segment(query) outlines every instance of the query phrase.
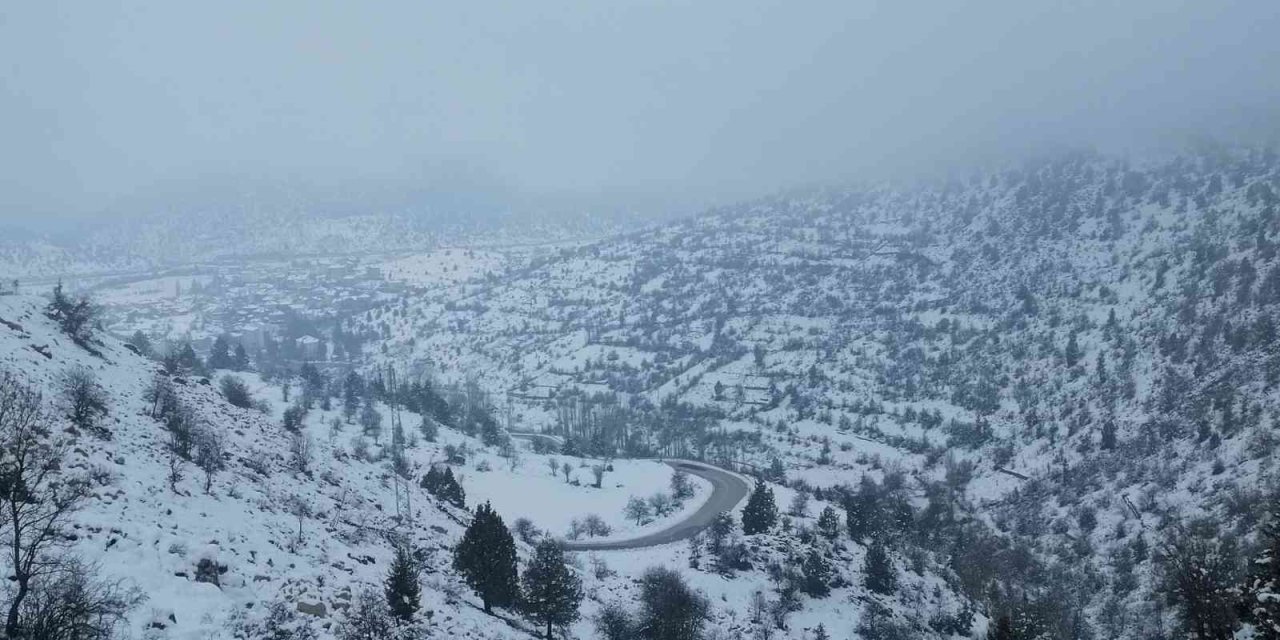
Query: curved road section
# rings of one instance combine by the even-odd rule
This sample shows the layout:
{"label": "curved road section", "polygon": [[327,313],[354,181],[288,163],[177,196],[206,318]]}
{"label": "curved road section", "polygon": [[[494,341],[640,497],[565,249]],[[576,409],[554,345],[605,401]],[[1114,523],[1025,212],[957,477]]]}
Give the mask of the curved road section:
{"label": "curved road section", "polygon": [[689,461],[669,460],[665,463],[672,467],[706,479],[713,485],[711,495],[697,511],[680,521],[664,529],[632,538],[611,540],[607,539],[563,541],[565,551],[597,551],[637,549],[667,544],[687,539],[708,528],[717,516],[734,508],[750,492],[750,485],[742,476],[710,465]]}

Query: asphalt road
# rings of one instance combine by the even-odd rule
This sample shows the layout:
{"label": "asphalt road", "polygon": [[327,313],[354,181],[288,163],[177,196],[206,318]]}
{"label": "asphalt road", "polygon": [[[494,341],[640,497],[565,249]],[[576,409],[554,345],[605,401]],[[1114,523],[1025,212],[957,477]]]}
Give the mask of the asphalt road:
{"label": "asphalt road", "polygon": [[712,493],[699,509],[682,520],[664,529],[632,538],[615,540],[604,539],[564,541],[564,548],[568,551],[597,551],[637,549],[661,545],[688,539],[707,528],[718,515],[734,508],[750,491],[749,483],[737,475],[707,464],[683,461],[665,461],[669,466],[706,479],[712,484]]}

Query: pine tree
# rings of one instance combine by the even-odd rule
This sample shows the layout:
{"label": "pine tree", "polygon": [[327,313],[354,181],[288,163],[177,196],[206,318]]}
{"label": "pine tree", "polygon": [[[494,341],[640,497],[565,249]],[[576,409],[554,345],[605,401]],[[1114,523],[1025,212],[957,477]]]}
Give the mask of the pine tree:
{"label": "pine tree", "polygon": [[1012,623],[1009,615],[1006,613],[1000,615],[993,623],[989,625],[987,635],[987,640],[1015,640],[1016,637],[1013,630]]}
{"label": "pine tree", "polygon": [[817,524],[817,528],[820,534],[829,540],[835,540],[839,535],[839,519],[835,509],[830,506],[826,506],[820,514]]}
{"label": "pine tree", "polygon": [[398,546],[385,584],[385,593],[391,613],[399,623],[411,623],[420,605],[419,571],[413,557],[406,547]]}
{"label": "pine tree", "polygon": [[1102,425],[1101,436],[1101,440],[1100,445],[1103,450],[1113,450],[1117,444],[1116,435],[1117,429],[1114,420],[1109,419]]}
{"label": "pine tree", "polygon": [[518,594],[516,555],[514,540],[501,518],[487,502],[478,506],[471,524],[467,529],[461,541],[454,550],[453,566],[481,599],[486,613],[492,613],[492,606],[507,607],[514,603]]}
{"label": "pine tree", "polygon": [[884,595],[891,595],[895,592],[897,584],[897,578],[895,569],[884,545],[879,542],[874,542],[868,547],[864,561],[864,584],[871,591]]}
{"label": "pine tree", "polygon": [[349,425],[352,422],[360,408],[361,398],[364,395],[365,389],[364,381],[358,373],[352,371],[346,377],[343,382],[343,414]]}
{"label": "pine tree", "polygon": [[846,513],[846,526],[849,536],[856,541],[860,541],[877,536],[880,531],[880,524],[877,495],[867,490],[868,485],[864,484],[863,490],[859,494],[849,496],[846,500],[844,505]]}
{"label": "pine tree", "polygon": [[248,371],[251,365],[249,357],[243,344],[238,343],[235,348],[235,351],[232,362],[232,369],[239,372]]}
{"label": "pine tree", "polygon": [[814,640],[830,640],[830,636],[826,629],[824,625],[820,623],[816,628],[814,632]]}
{"label": "pine tree", "polygon": [[816,598],[826,597],[830,592],[830,585],[832,568],[828,559],[816,550],[810,550],[802,565],[803,580],[802,589],[806,594]]}
{"label": "pine tree", "polygon": [[225,336],[218,336],[214,341],[208,357],[208,367],[215,370],[228,369],[233,368],[233,361],[230,349],[230,344]]}
{"label": "pine tree", "polygon": [[442,477],[442,484],[440,497],[452,505],[461,509],[465,507],[465,493],[463,489],[452,472],[451,468],[446,467]]}
{"label": "pine tree", "polygon": [[1072,332],[1069,337],[1064,356],[1068,367],[1073,368],[1077,365],[1082,355],[1078,342],[1076,333]]}
{"label": "pine tree", "polygon": [[536,546],[535,553],[523,575],[523,603],[530,616],[546,626],[547,638],[551,640],[554,626],[569,625],[579,618],[579,606],[583,597],[582,581],[565,564],[564,553],[559,543],[550,539],[545,539]]}
{"label": "pine tree", "polygon": [[743,528],[745,535],[752,535],[758,533],[766,532],[773,527],[777,519],[777,510],[772,491],[764,482],[758,482],[745,507],[742,516]]}

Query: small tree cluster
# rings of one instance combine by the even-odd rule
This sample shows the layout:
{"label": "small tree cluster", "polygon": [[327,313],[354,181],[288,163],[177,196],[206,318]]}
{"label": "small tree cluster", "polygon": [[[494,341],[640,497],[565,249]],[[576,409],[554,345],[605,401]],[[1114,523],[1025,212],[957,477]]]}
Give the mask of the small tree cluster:
{"label": "small tree cluster", "polygon": [[74,298],[65,293],[61,280],[54,287],[52,300],[46,308],[46,315],[57,323],[62,331],[75,342],[83,346],[93,339],[93,330],[99,310],[84,296]]}
{"label": "small tree cluster", "polygon": [[5,515],[0,541],[4,548],[10,584],[3,635],[9,638],[60,638],[69,637],[105,640],[131,607],[137,603],[137,596],[117,584],[97,582],[90,567],[81,563],[65,549],[74,538],[66,528],[70,520],[90,496],[89,483],[83,478],[70,475],[65,468],[69,444],[53,438],[41,395],[7,373],[0,373],[0,509]]}
{"label": "small tree cluster", "polygon": [[252,408],[254,405],[254,399],[247,385],[237,377],[232,375],[226,375],[221,378],[219,384],[220,392],[227,401],[234,406],[242,408]]}
{"label": "small tree cluster", "polygon": [[702,637],[703,628],[708,617],[710,606],[705,596],[689,587],[680,574],[667,568],[655,567],[647,570],[640,579],[640,610],[634,614],[617,604],[607,605],[595,620],[595,625],[600,635],[607,640],[618,640],[638,638],[646,640],[696,640]]}
{"label": "small tree cluster", "polygon": [[420,486],[430,494],[458,508],[465,508],[465,492],[455,477],[450,467],[444,466],[442,471],[440,466],[433,465],[423,477],[420,482]]}

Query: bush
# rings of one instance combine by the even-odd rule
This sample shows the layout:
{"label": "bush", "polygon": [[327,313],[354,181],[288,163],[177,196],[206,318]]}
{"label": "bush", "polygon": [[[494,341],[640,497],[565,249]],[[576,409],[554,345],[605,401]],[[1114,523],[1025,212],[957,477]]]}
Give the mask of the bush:
{"label": "bush", "polygon": [[114,637],[119,626],[126,621],[124,616],[144,599],[139,592],[119,582],[99,582],[95,577],[95,568],[71,557],[63,560],[42,581],[34,583],[35,587],[22,604],[20,615],[20,625],[30,638],[74,638],[78,640],[108,640]]}
{"label": "bush", "polygon": [[521,517],[516,519],[512,526],[512,530],[516,537],[526,544],[533,545],[544,535],[529,519]]}
{"label": "bush", "polygon": [[230,375],[224,375],[220,381],[220,390],[225,399],[234,406],[247,409],[255,407],[255,402],[246,384],[237,377]]}
{"label": "bush", "polygon": [[358,594],[347,615],[338,626],[337,637],[341,640],[385,640],[395,637],[395,627],[385,600],[374,589],[365,589]]}
{"label": "bush", "polygon": [[284,411],[282,422],[284,429],[291,432],[298,432],[303,425],[307,412],[306,408],[300,404],[294,404]]}
{"label": "bush", "polygon": [[93,338],[93,329],[99,314],[97,307],[92,304],[87,297],[82,296],[74,299],[66,294],[63,289],[63,285],[60,280],[53,290],[53,298],[46,308],[46,315],[57,322],[61,330],[76,343],[83,346]]}
{"label": "bush", "polygon": [[77,366],[65,371],[60,381],[60,395],[68,418],[76,427],[105,438],[110,437],[110,432],[100,424],[101,418],[107,415],[107,396],[93,371],[83,366]]}
{"label": "bush", "polygon": [[234,637],[243,640],[316,640],[317,633],[310,620],[299,614],[296,609],[283,600],[274,600],[267,606],[266,615],[260,620],[241,619],[233,628]]}

